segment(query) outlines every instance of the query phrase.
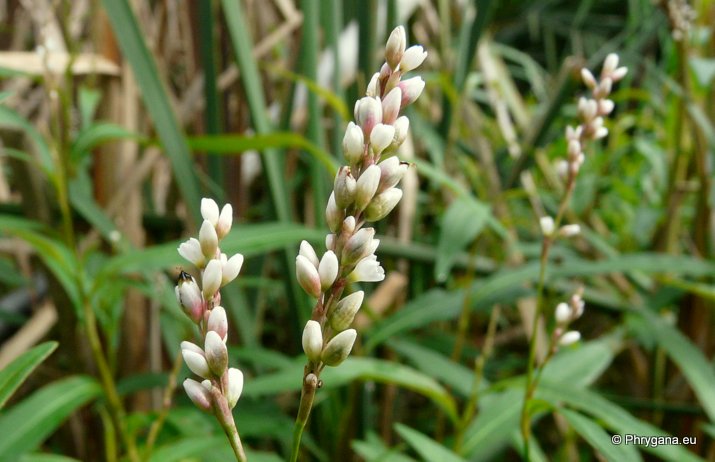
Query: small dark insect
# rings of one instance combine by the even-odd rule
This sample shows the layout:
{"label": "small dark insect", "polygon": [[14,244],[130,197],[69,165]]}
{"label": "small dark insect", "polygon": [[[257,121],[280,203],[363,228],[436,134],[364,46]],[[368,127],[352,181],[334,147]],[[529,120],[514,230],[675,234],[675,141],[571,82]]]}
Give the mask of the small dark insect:
{"label": "small dark insect", "polygon": [[178,278],[177,283],[180,282],[182,282],[191,281],[193,278],[190,274],[182,270],[181,270],[179,275]]}

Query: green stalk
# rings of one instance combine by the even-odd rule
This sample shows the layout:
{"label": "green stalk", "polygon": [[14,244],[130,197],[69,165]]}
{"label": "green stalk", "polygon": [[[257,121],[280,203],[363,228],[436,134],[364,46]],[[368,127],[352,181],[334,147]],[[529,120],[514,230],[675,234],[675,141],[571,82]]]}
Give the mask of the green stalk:
{"label": "green stalk", "polygon": [[318,385],[319,381],[318,376],[312,372],[308,372],[309,366],[307,364],[302,387],[299,409],[294,426],[290,462],[297,462],[300,449],[302,435],[310,414]]}

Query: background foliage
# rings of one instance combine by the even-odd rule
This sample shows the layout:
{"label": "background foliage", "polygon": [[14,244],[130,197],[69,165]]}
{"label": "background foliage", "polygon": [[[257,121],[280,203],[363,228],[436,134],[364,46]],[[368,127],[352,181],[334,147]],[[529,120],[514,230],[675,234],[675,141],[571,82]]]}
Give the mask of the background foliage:
{"label": "background foliage", "polygon": [[[195,335],[176,304],[172,282],[184,264],[175,249],[182,238],[195,233],[201,196],[233,203],[238,222],[221,247],[228,253],[242,252],[248,259],[237,282],[224,288],[224,303],[231,315],[230,356],[246,374],[246,386],[234,416],[252,461],[283,460],[288,451],[302,373],[300,334],[312,306],[295,284],[293,259],[302,238],[320,246],[326,231],[323,212],[352,105],[379,64],[380,47],[392,26],[405,23],[410,41],[428,49],[425,95],[409,111],[413,135],[404,154],[415,164],[402,186],[406,194],[397,211],[379,225],[380,255],[389,277],[374,289],[358,322],[360,342],[355,355],[339,368],[327,371],[305,440],[305,460],[444,461],[520,460],[522,444],[519,423],[541,241],[537,217],[554,213],[563,187],[554,162],[565,155],[564,127],[575,120],[581,66],[597,69],[608,53],[617,52],[630,72],[615,90],[616,109],[605,141],[590,146],[566,220],[581,225],[581,236],[555,245],[547,273],[546,306],[554,306],[583,285],[587,313],[576,323],[585,341],[559,352],[545,368],[533,409],[532,460],[715,460],[715,372],[712,365],[715,286],[713,191],[715,4],[708,0],[551,1],[432,0],[254,1],[10,0],[0,3],[0,121],[2,132],[0,191],[0,460],[117,460],[121,457],[154,460],[225,460],[231,452],[216,423],[174,388],[188,373],[178,357],[179,341]],[[696,445],[611,445],[613,434],[696,436]]]}

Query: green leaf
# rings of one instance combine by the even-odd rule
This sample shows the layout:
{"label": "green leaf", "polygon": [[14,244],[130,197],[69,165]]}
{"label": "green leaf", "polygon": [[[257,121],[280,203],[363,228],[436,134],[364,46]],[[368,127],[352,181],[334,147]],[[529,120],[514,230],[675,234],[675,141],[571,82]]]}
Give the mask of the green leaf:
{"label": "green leaf", "polygon": [[396,422],[395,429],[397,432],[424,460],[429,462],[433,461],[448,462],[464,462],[465,460],[436,441],[421,433],[407,426]]}
{"label": "green leaf", "polygon": [[0,441],[0,459],[9,458],[13,461],[22,454],[35,450],[73,411],[102,394],[98,383],[93,378],[85,376],[75,376],[54,382],[42,388],[0,416],[0,435],[4,435]]}
{"label": "green leaf", "polygon": [[225,436],[222,435],[218,436],[204,436],[193,438],[185,438],[178,441],[163,446],[154,451],[148,461],[155,462],[169,462],[182,460],[194,456],[198,456],[202,454],[229,444]]}
{"label": "green leaf", "polygon": [[90,153],[92,149],[106,142],[119,139],[137,139],[141,136],[115,124],[109,123],[95,123],[80,132],[72,144],[71,149],[71,157],[72,161],[75,165],[82,160],[83,157]]}
{"label": "green leaf", "polygon": [[465,195],[456,199],[449,207],[443,216],[441,222],[441,229],[438,244],[438,255],[435,267],[435,278],[439,281],[446,280],[455,258],[466,246],[476,238],[483,228],[490,214],[490,207],[469,195]]}
{"label": "green leaf", "polygon": [[679,366],[711,421],[715,423],[715,373],[713,366],[698,348],[676,329],[650,313],[644,311],[643,315],[652,327],[652,331],[656,336],[658,344],[667,353],[671,360]]}
{"label": "green leaf", "polygon": [[382,439],[373,432],[369,432],[364,440],[353,440],[351,445],[356,453],[367,462],[414,462],[414,459],[401,453],[398,448],[393,448],[387,447]]}
{"label": "green leaf", "polygon": [[39,163],[44,172],[49,175],[54,171],[54,164],[50,150],[45,140],[37,129],[26,119],[21,116],[16,112],[4,106],[0,106],[0,126],[5,126],[22,130],[27,135],[34,145],[39,156]]}
{"label": "green leaf", "polygon": [[614,462],[631,461],[637,461],[642,460],[639,453],[633,446],[627,445],[620,445],[612,443],[612,437],[604,429],[591,419],[577,412],[566,409],[562,409],[558,412],[564,416],[574,430],[587,442],[603,456],[606,460]]}
{"label": "green leaf", "polygon": [[36,453],[32,454],[28,454],[23,456],[19,459],[19,462],[82,462],[77,459],[71,457],[60,455],[44,453]]}
{"label": "green leaf", "polygon": [[576,348],[559,352],[545,367],[543,374],[543,379],[553,383],[567,383],[573,386],[586,386],[594,382],[611,364],[616,354],[623,346],[621,335],[615,334],[592,341],[585,342]]}
{"label": "green leaf", "polygon": [[524,389],[509,389],[503,392],[484,396],[479,403],[479,413],[466,429],[461,453],[472,460],[484,460],[496,450],[507,444],[513,431],[518,431],[520,415],[524,396]]}
{"label": "green leaf", "polygon": [[24,353],[0,371],[0,409],[2,409],[7,401],[17,388],[23,383],[33,370],[49,356],[57,347],[58,342],[50,341],[41,344]]}
{"label": "green leaf", "polygon": [[174,113],[165,87],[161,80],[159,71],[144,41],[142,32],[130,5],[127,0],[102,0],[103,4],[117,40],[124,56],[132,68],[143,98],[144,105],[151,117],[163,145],[164,151],[171,161],[175,181],[195,222],[200,224],[200,196],[197,182],[187,143]]}

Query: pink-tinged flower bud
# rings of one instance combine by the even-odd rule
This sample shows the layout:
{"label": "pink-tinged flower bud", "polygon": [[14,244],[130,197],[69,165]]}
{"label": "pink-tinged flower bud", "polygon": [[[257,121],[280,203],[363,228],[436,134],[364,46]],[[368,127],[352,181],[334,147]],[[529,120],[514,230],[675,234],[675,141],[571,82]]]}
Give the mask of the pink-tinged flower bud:
{"label": "pink-tinged flower bud", "polygon": [[382,122],[382,105],[379,97],[364,97],[356,102],[354,114],[357,125],[361,127],[365,137],[369,137],[374,126]]}
{"label": "pink-tinged flower bud", "polygon": [[315,298],[319,297],[321,293],[321,283],[319,274],[317,268],[306,258],[301,255],[296,256],[296,273],[297,279],[302,288],[310,295]]}
{"label": "pink-tinged flower bud", "polygon": [[539,222],[542,233],[545,236],[551,236],[555,229],[555,224],[553,218],[549,216],[541,217]]}
{"label": "pink-tinged flower bud", "polygon": [[614,83],[620,81],[626,75],[628,71],[627,67],[620,67],[618,68],[612,72],[610,77]]}
{"label": "pink-tinged flower bud", "polygon": [[579,341],[581,337],[580,332],[576,331],[568,331],[561,336],[558,343],[562,346],[568,346],[573,344]]}
{"label": "pink-tinged flower bud", "polygon": [[185,259],[193,264],[200,269],[205,265],[206,261],[202,251],[200,242],[194,238],[190,238],[190,239],[180,244],[178,251],[181,256]]}
{"label": "pink-tinged flower bud", "polygon": [[200,409],[204,411],[209,411],[212,407],[210,394],[202,384],[192,379],[188,378],[183,382],[183,386],[188,396],[195,405]]}
{"label": "pink-tinged flower bud", "polygon": [[214,258],[218,247],[218,238],[215,227],[208,220],[204,220],[199,232],[199,240],[202,252],[206,259],[210,259]]}
{"label": "pink-tinged flower bud", "polygon": [[341,299],[329,315],[328,313],[328,318],[331,326],[337,333],[345,330],[350,327],[356,314],[362,305],[364,297],[364,291],[357,291]]}
{"label": "pink-tinged flower bud", "polygon": [[568,237],[572,237],[579,234],[580,232],[580,226],[577,224],[568,224],[570,225],[565,225],[560,228],[559,230],[559,234],[560,236],[568,238]]}
{"label": "pink-tinged flower bud", "polygon": [[392,144],[395,132],[394,126],[382,124],[377,124],[372,131],[370,138],[371,149],[374,154],[378,155],[382,153],[382,151]]}
{"label": "pink-tinged flower bud", "polygon": [[406,34],[403,26],[397,26],[391,33],[386,43],[385,54],[386,61],[392,70],[397,70],[398,65],[399,66],[405,52],[406,46]]}
{"label": "pink-tinged flower bud", "polygon": [[228,373],[228,388],[226,397],[229,405],[229,409],[233,409],[237,403],[242,393],[244,382],[244,377],[242,371],[236,368],[229,368]]}
{"label": "pink-tinged flower bud", "polygon": [[402,73],[406,73],[418,67],[423,63],[427,56],[427,52],[423,48],[422,46],[416,45],[408,48],[405,52],[400,63],[400,70]]}
{"label": "pink-tinged flower bud", "polygon": [[383,114],[382,124],[392,125],[396,120],[399,114],[401,108],[402,96],[402,92],[399,87],[395,87],[388,93],[382,102]]}
{"label": "pink-tinged flower bud", "polygon": [[243,255],[239,254],[233,255],[230,259],[226,260],[225,254],[221,254],[222,272],[222,280],[221,285],[222,287],[234,280],[240,272],[244,259]]}
{"label": "pink-tinged flower bud", "polygon": [[341,261],[343,265],[348,266],[353,264],[370,254],[369,250],[371,246],[375,232],[374,228],[362,228],[356,232],[348,239],[343,248],[341,256]]}
{"label": "pink-tinged flower bud", "polygon": [[615,71],[618,66],[619,60],[619,56],[615,53],[610,53],[606,58],[603,65],[602,70],[602,77],[608,77]]}
{"label": "pink-tinged flower bud", "polygon": [[[361,212],[369,204],[378,188],[381,174],[380,168],[376,165],[373,164],[363,171],[357,181],[357,185],[355,197],[355,207],[358,212]],[[332,231],[337,232],[337,230],[331,227]]]}
{"label": "pink-tinged flower bud", "polygon": [[380,96],[379,83],[379,79],[380,73],[375,73],[372,77],[368,84],[366,91],[366,96],[373,97]]}
{"label": "pink-tinged flower bud", "polygon": [[359,262],[353,271],[347,278],[352,282],[378,282],[384,280],[385,276],[384,270],[380,265],[375,255],[370,255]]}
{"label": "pink-tinged flower bud", "polygon": [[309,242],[303,240],[300,245],[299,254],[306,258],[317,268],[319,264],[319,260],[315,251]]}
{"label": "pink-tinged flower bud", "polygon": [[321,359],[327,366],[337,366],[347,358],[351,351],[356,339],[357,333],[355,329],[349,329],[339,333],[329,341],[321,355]]}
{"label": "pink-tinged flower bud", "polygon": [[393,125],[395,129],[395,134],[391,148],[395,149],[402,145],[407,137],[409,130],[409,119],[405,116],[398,117]]}
{"label": "pink-tinged flower bud", "polygon": [[380,220],[389,214],[401,200],[403,194],[401,189],[396,188],[391,188],[375,196],[365,210],[365,214],[364,214],[366,221],[372,222]]}
{"label": "pink-tinged flower bud", "polygon": [[400,162],[396,156],[393,156],[379,163],[378,166],[381,171],[380,183],[378,189],[378,194],[397,185],[409,168],[409,164],[405,162]]}
{"label": "pink-tinged flower bud", "polygon": [[310,361],[315,362],[319,362],[323,346],[323,341],[321,327],[317,321],[309,320],[304,329],[302,337],[302,343],[303,349]]}
{"label": "pink-tinged flower bud", "polygon": [[[329,198],[328,203],[326,207],[326,221],[329,227],[332,232],[337,233],[341,226],[342,222],[345,217],[345,213],[344,209],[338,207],[335,198],[335,194],[336,193],[332,192]],[[359,180],[357,184],[359,187]],[[356,191],[357,194],[357,188]]]}
{"label": "pink-tinged flower bud", "polygon": [[342,166],[337,173],[334,182],[334,189],[336,204],[338,207],[343,209],[348,207],[352,204],[354,200],[357,182],[351,173],[349,166]]}
{"label": "pink-tinged flower bud", "polygon": [[227,348],[221,337],[217,332],[211,330],[206,333],[205,342],[205,357],[210,370],[218,377],[221,377],[228,367],[228,355]]}
{"label": "pink-tinged flower bud", "polygon": [[209,366],[204,353],[199,347],[189,342],[181,342],[181,351],[185,362],[191,371],[203,378],[210,378],[211,376]]}
{"label": "pink-tinged flower bud", "polygon": [[414,102],[421,94],[425,86],[425,82],[421,77],[417,76],[409,79],[403,80],[398,84],[402,92],[402,100],[401,107],[403,108]]}
{"label": "pink-tinged flower bud", "polygon": [[213,199],[208,198],[204,198],[201,200],[201,204],[200,208],[203,219],[208,221],[214,226],[218,223],[219,217],[219,208],[217,204]]}
{"label": "pink-tinged flower bud", "polygon": [[327,234],[325,239],[325,243],[326,249],[335,251],[335,242],[336,238],[335,234]]}
{"label": "pink-tinged flower bud", "polygon": [[568,304],[564,303],[559,303],[555,310],[555,319],[558,324],[564,325],[571,321],[572,317],[572,309]]}
{"label": "pink-tinged flower bud", "polygon": [[[351,215],[351,216],[346,217],[344,221],[343,220],[342,231],[343,233],[349,236],[353,234],[354,231],[356,226],[356,222],[355,217]],[[328,249],[331,250],[333,249]]]}
{"label": "pink-tinged flower bud", "polygon": [[220,306],[215,306],[210,312],[207,324],[207,330],[216,332],[220,337],[225,344],[227,337],[228,326],[228,322],[226,312],[224,308]]}
{"label": "pink-tinged flower bud", "polygon": [[598,105],[598,114],[603,116],[608,115],[612,112],[615,106],[614,102],[612,100],[606,99],[602,99],[604,100],[599,100]]}
{"label": "pink-tinged flower bud", "polygon": [[204,301],[202,297],[200,288],[192,276],[182,271],[179,279],[178,284],[175,288],[176,297],[184,312],[193,322],[198,324],[203,318],[203,314],[205,307]]}
{"label": "pink-tinged flower bud", "polygon": [[333,251],[329,250],[322,256],[318,269],[322,290],[326,290],[333,284],[337,277],[339,268],[339,263],[337,257]]}
{"label": "pink-tinged flower bud", "polygon": [[356,165],[361,161],[365,151],[363,130],[353,122],[349,122],[343,140],[343,151],[346,159],[350,165]]}
{"label": "pink-tinged flower bud", "polygon": [[218,221],[216,225],[216,229],[217,235],[219,240],[223,239],[230,231],[232,226],[233,216],[233,210],[231,204],[225,204],[221,211]]}
{"label": "pink-tinged flower bud", "polygon": [[202,276],[202,293],[205,300],[211,300],[213,296],[217,293],[221,285],[222,279],[222,264],[220,260],[213,259],[207,264]]}
{"label": "pink-tinged flower bud", "polygon": [[581,75],[583,83],[591,90],[595,88],[597,84],[596,80],[591,71],[585,68],[581,68]]}

